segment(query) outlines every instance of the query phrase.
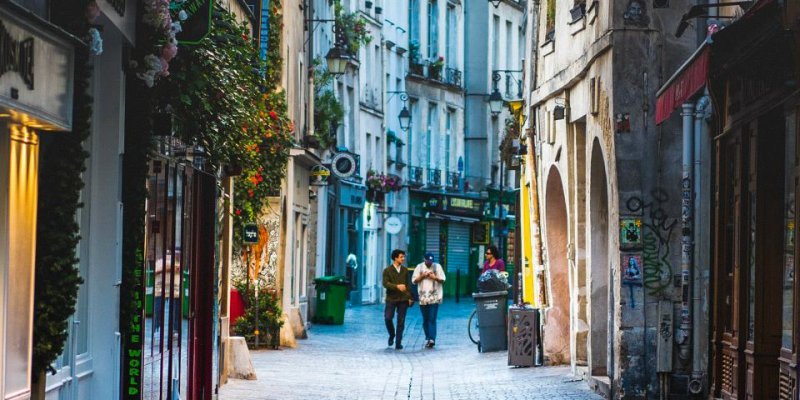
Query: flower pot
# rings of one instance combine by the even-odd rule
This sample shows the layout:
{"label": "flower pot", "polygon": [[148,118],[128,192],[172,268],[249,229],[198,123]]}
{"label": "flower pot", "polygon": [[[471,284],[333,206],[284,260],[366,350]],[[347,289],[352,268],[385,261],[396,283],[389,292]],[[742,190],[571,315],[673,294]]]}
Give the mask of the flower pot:
{"label": "flower pot", "polygon": [[378,190],[372,189],[368,189],[366,195],[367,201],[373,203],[378,204],[382,204],[384,199],[385,194],[382,192]]}
{"label": "flower pot", "polygon": [[373,4],[373,2],[368,0],[366,2],[365,0],[365,5],[366,9],[371,9]]}

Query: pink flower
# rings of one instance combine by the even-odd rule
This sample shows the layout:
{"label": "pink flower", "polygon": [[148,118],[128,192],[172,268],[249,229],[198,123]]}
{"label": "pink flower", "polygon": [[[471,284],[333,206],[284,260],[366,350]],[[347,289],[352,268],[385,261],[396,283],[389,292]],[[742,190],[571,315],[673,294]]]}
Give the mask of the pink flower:
{"label": "pink flower", "polygon": [[172,60],[176,55],[178,50],[177,46],[174,44],[170,43],[165,45],[161,48],[161,57],[164,61],[168,62]]}
{"label": "pink flower", "polygon": [[161,64],[161,70],[159,74],[164,77],[169,76],[169,65],[167,61],[162,56],[159,60]]}

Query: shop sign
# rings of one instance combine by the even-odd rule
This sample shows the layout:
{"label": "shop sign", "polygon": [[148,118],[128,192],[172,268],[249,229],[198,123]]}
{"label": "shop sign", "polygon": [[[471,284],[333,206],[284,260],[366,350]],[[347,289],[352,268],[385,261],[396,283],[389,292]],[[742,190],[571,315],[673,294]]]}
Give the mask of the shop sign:
{"label": "shop sign", "polygon": [[72,126],[72,111],[74,44],[68,39],[56,34],[56,30],[37,21],[28,22],[26,18],[4,8],[0,8],[0,112],[11,114],[27,125],[36,129],[51,130],[70,130]]}
{"label": "shop sign", "polygon": [[320,164],[313,167],[310,172],[310,185],[315,186],[328,186],[328,180],[331,174],[330,169]]}
{"label": "shop sign", "polygon": [[458,214],[478,217],[481,216],[482,210],[482,202],[477,199],[446,196],[442,198],[441,205],[441,211],[454,214]]}
{"label": "shop sign", "polygon": [[188,18],[181,22],[181,31],[175,35],[180,44],[197,44],[209,34],[211,26],[212,0],[188,0],[184,2],[171,2],[181,10],[174,10],[176,16],[179,11],[185,12]]}
{"label": "shop sign", "polygon": [[259,241],[259,229],[257,224],[252,223],[244,224],[243,231],[243,243],[248,244],[257,244]]}
{"label": "shop sign", "polygon": [[356,172],[358,166],[357,162],[352,154],[345,152],[340,152],[333,156],[331,166],[332,171],[339,179],[346,179],[352,177]]}
{"label": "shop sign", "polygon": [[346,181],[340,183],[339,188],[339,205],[343,207],[363,209],[365,201],[366,191],[364,186],[359,185],[347,184]]}
{"label": "shop sign", "polygon": [[386,232],[393,235],[398,234],[401,230],[403,226],[402,222],[399,218],[395,216],[391,216],[385,220],[384,225]]}

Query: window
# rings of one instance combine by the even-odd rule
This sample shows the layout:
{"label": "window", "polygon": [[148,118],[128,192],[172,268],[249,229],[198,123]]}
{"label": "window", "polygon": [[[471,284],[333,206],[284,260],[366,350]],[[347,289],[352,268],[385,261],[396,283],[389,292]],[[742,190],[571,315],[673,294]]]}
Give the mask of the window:
{"label": "window", "polygon": [[436,114],[437,114],[437,105],[434,103],[429,103],[428,107],[427,134],[426,142],[427,146],[427,164],[428,168],[436,168],[438,164],[436,158],[434,150],[434,144],[433,137],[436,136],[437,129],[436,125],[438,121]]}
{"label": "window", "polygon": [[435,60],[438,56],[438,5],[437,0],[430,0],[428,4],[428,56],[430,60]]}
{"label": "window", "polygon": [[457,37],[457,31],[456,10],[454,5],[448,5],[447,9],[446,24],[447,22],[446,39],[446,48],[445,61],[449,69],[450,68],[457,68],[457,43],[456,45]]}
{"label": "window", "polygon": [[451,158],[451,140],[453,109],[448,109],[446,113],[446,127],[444,139],[445,141],[444,170],[449,173],[451,169],[450,170]]}
{"label": "window", "polygon": [[492,69],[494,70],[499,69],[497,63],[499,56],[499,49],[500,45],[499,41],[500,21],[499,16],[495,15],[493,20],[492,31]]}
{"label": "window", "polygon": [[556,9],[556,0],[547,0],[546,25],[546,32],[548,33],[548,37],[550,31],[554,30],[555,25]]}
{"label": "window", "polygon": [[513,66],[512,61],[512,45],[513,41],[512,36],[512,24],[510,21],[506,21],[505,38],[505,46],[504,44],[505,52],[505,69],[512,69]]}
{"label": "window", "polygon": [[410,0],[409,9],[409,28],[410,40],[419,43],[420,33],[419,19],[420,11],[420,0]]}

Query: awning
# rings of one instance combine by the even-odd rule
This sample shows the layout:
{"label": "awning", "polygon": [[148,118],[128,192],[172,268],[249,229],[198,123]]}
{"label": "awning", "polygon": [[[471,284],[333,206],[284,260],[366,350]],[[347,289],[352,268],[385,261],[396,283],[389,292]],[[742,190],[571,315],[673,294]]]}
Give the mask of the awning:
{"label": "awning", "polygon": [[454,221],[456,222],[471,223],[476,223],[481,221],[477,218],[466,217],[462,216],[456,216],[447,214],[443,214],[434,212],[429,212],[429,218]]}
{"label": "awning", "polygon": [[705,86],[708,76],[710,62],[710,48],[706,41],[697,50],[665,84],[657,93],[656,110],[656,124],[660,124],[664,121],[669,118],[673,111],[695,95]]}

